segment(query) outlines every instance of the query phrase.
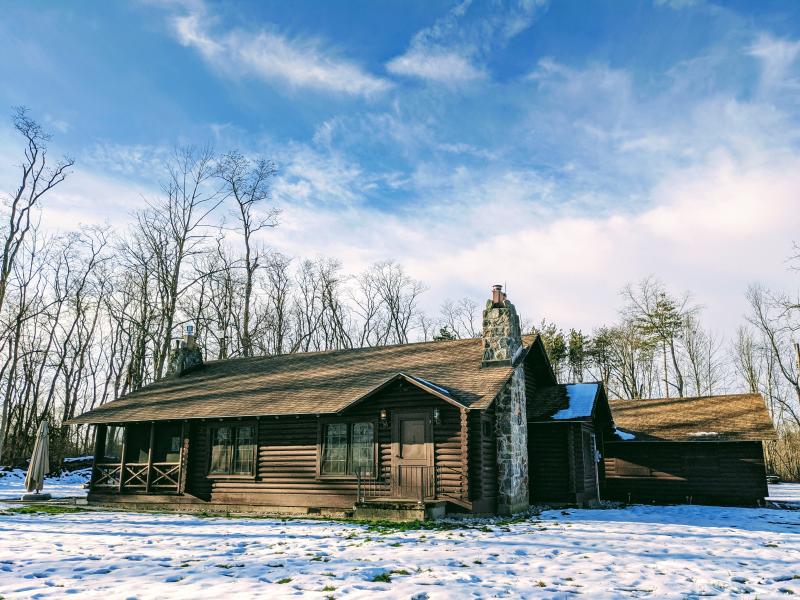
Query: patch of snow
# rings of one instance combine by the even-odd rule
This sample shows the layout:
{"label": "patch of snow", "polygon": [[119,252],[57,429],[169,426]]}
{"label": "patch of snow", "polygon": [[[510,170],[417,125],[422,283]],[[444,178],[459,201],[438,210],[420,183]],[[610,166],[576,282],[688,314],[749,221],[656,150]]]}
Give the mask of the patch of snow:
{"label": "patch of snow", "polygon": [[512,364],[514,364],[525,349],[525,347],[521,345],[517,349],[514,354],[512,358]]}
{"label": "patch of snow", "polygon": [[688,433],[689,437],[718,437],[720,434],[717,432],[712,432],[698,431],[700,432],[696,432]]}
{"label": "patch of snow", "polygon": [[[54,497],[85,497],[88,491],[82,487],[89,481],[91,474],[91,468],[85,468],[46,478],[42,492],[49,493]],[[17,499],[26,492],[24,485],[26,471],[19,469],[14,469],[10,471],[0,471],[0,499]]]}
{"label": "patch of snow", "polygon": [[448,396],[451,396],[451,394],[448,390],[429,381],[423,378],[415,376],[410,376],[414,379],[426,386],[436,390],[439,392]]}
{"label": "patch of snow", "polygon": [[94,457],[92,455],[88,455],[86,456],[72,457],[68,457],[64,458],[64,462],[66,463],[77,462],[88,461],[92,461]]}
{"label": "patch of snow", "polygon": [[566,390],[568,402],[568,407],[557,412],[550,418],[553,420],[569,420],[579,418],[583,418],[591,416],[598,391],[598,383],[578,383],[576,384],[568,384],[564,386]]}
{"label": "patch of snow", "polygon": [[633,506],[622,509],[596,510],[553,510],[512,523],[493,519],[467,520],[461,528],[442,530],[371,530],[360,524],[307,520],[200,518],[196,516],[92,511],[69,514],[0,514],[0,596],[11,598],[78,597],[100,599],[134,596],[138,598],[323,597],[327,592],[338,598],[569,598],[573,596],[602,599],[647,597],[668,600],[709,596],[774,598],[799,591],[800,511],[690,506]]}
{"label": "patch of snow", "polygon": [[800,483],[778,483],[778,484],[769,484],[769,496],[766,500],[784,502],[795,502],[800,504]]}
{"label": "patch of snow", "polygon": [[615,428],[614,432],[620,439],[628,441],[636,439],[636,436],[634,434]]}

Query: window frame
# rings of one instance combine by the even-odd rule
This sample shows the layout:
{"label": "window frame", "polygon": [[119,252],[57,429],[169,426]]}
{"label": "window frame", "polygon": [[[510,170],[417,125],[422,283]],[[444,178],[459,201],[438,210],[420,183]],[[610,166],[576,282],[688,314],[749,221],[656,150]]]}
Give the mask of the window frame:
{"label": "window frame", "polygon": [[[208,441],[208,457],[206,471],[206,478],[214,480],[224,480],[228,479],[235,480],[256,480],[258,471],[258,445],[259,434],[258,421],[242,421],[226,422],[210,423],[207,429]],[[233,440],[237,438],[236,429],[247,427],[252,427],[253,431],[253,444],[252,469],[250,473],[211,473],[211,466],[213,455],[213,444],[214,430],[222,427],[228,427],[233,429]],[[233,459],[235,452],[231,452],[230,464],[232,469]]]}
{"label": "window frame", "polygon": [[[360,423],[369,423],[372,427],[373,438],[372,443],[372,469],[375,477],[380,477],[379,462],[378,420],[370,418],[346,417],[340,418],[328,418],[320,419],[318,426],[316,478],[323,480],[357,480],[357,474],[346,472],[351,468],[352,454],[352,439],[353,425]],[[322,466],[325,449],[326,427],[333,424],[347,424],[347,456],[345,474],[327,474],[322,472]]]}

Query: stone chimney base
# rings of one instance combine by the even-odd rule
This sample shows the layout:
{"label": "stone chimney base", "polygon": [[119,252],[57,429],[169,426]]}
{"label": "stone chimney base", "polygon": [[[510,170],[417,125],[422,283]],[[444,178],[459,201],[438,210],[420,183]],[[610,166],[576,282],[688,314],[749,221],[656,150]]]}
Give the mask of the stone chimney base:
{"label": "stone chimney base", "polygon": [[524,370],[521,364],[515,368],[511,378],[497,399],[495,403],[497,444],[498,486],[498,514],[509,515],[527,510],[529,506],[529,490],[526,399]]}

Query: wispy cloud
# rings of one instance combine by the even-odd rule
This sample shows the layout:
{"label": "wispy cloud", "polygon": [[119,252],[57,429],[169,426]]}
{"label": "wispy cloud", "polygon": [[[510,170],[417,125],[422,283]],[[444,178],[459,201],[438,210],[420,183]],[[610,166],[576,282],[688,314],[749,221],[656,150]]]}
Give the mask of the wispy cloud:
{"label": "wispy cloud", "polygon": [[369,73],[355,62],[340,56],[336,50],[327,46],[323,40],[312,37],[289,37],[274,29],[263,28],[258,30],[226,29],[220,25],[218,20],[202,5],[196,5],[188,12],[171,18],[172,28],[179,42],[184,46],[193,48],[214,68],[231,78],[253,76],[268,82],[287,85],[291,88],[305,88],[337,94],[370,97],[385,91],[391,87],[390,82]]}
{"label": "wispy cloud", "polygon": [[778,88],[800,88],[800,82],[797,77],[797,73],[794,69],[800,56],[800,40],[790,40],[778,38],[763,32],[749,49],[749,53],[761,61],[762,67],[762,86],[768,91],[772,91]]}
{"label": "wispy cloud", "polygon": [[690,7],[699,4],[701,0],[654,0],[654,5],[659,6],[666,6],[676,10]]}
{"label": "wispy cloud", "polygon": [[482,62],[492,47],[501,46],[530,26],[534,18],[536,9],[545,3],[539,0],[524,0],[500,7],[493,5],[486,15],[470,15],[472,19],[466,20],[467,12],[473,12],[470,0],[464,0],[431,26],[416,33],[405,53],[390,60],[386,66],[391,73],[450,85],[466,83],[487,78],[488,72]]}

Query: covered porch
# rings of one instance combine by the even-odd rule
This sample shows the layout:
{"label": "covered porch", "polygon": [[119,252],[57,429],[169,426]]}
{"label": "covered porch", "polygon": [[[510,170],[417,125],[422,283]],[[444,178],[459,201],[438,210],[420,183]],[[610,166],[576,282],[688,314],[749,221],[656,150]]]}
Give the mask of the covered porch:
{"label": "covered porch", "polygon": [[185,489],[189,436],[187,423],[175,421],[115,424],[100,424],[96,426],[94,464],[90,486],[91,492],[127,494],[135,493],[156,494],[182,494]]}

